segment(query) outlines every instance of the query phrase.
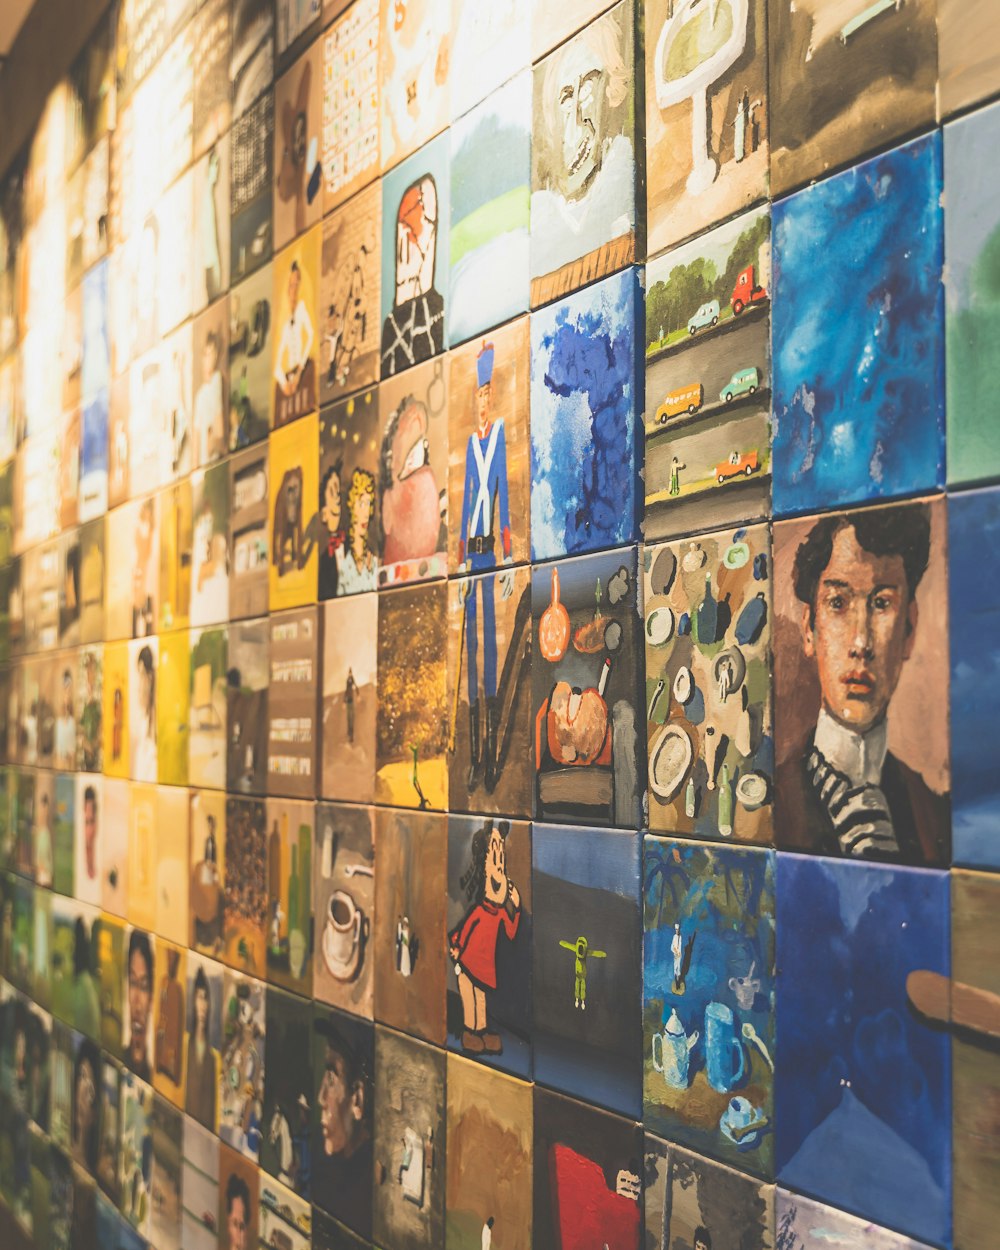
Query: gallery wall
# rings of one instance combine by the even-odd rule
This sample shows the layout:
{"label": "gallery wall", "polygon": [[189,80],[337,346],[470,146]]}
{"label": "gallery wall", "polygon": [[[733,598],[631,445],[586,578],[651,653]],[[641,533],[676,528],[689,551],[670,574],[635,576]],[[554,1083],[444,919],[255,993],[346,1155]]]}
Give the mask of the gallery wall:
{"label": "gallery wall", "polygon": [[0,84],[15,119],[0,146],[0,1230],[35,1247],[272,1250],[819,1250],[828,1246],[981,1250],[1000,1221],[1000,836],[993,704],[1000,675],[1000,599],[988,565],[999,538],[1000,188],[990,160],[1000,137],[1000,35],[989,0],[497,0],[127,0],[54,36],[57,7],[40,0]]}

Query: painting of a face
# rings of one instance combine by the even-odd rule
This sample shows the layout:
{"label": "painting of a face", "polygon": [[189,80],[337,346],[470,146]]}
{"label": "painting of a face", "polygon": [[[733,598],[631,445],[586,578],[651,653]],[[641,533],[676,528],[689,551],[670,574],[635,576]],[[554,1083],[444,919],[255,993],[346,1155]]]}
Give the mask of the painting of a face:
{"label": "painting of a face", "polygon": [[434,178],[428,175],[411,185],[405,192],[400,203],[397,220],[396,301],[397,305],[426,293],[433,286],[438,212],[437,188]]}
{"label": "painting of a face", "polygon": [[485,896],[492,903],[501,907],[506,900],[509,889],[509,884],[506,872],[506,862],[504,840],[498,830],[494,829],[491,834],[487,850],[485,870]]}
{"label": "painting of a face", "polygon": [[564,194],[571,199],[583,194],[600,167],[605,128],[607,89],[607,73],[594,49],[584,40],[573,43],[559,75],[558,106],[561,125]]}
{"label": "painting of a face", "polygon": [[133,949],[129,960],[128,977],[128,996],[130,1017],[133,1034],[133,1048],[140,1047],[144,1052],[145,1046],[145,1037],[152,993],[152,973],[145,957],[139,949]]}
{"label": "painting of a face", "polygon": [[323,500],[321,502],[321,518],[324,524],[332,534],[339,528],[342,508],[341,503],[341,486],[339,474],[335,471],[330,473],[326,481]]}
{"label": "painting of a face", "polygon": [[391,478],[382,498],[382,517],[385,534],[385,547],[383,558],[385,562],[431,555],[436,551],[440,522],[439,490],[434,472],[429,460],[428,441],[428,419],[426,409],[422,403],[411,398],[405,405],[399,417],[391,442]]}
{"label": "painting of a face", "polygon": [[912,652],[917,614],[916,604],[911,602],[901,555],[878,556],[862,549],[852,527],[845,526],[835,536],[830,560],[820,577],[813,609],[803,607],[805,654],[816,659],[824,706],[840,722],[863,733],[882,718],[896,688],[903,664]]}

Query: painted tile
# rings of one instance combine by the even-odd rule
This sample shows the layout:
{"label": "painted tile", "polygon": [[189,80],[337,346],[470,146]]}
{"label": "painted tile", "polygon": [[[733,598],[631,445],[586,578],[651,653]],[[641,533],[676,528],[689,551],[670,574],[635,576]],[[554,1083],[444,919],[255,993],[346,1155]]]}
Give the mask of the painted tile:
{"label": "painted tile", "polygon": [[314,1010],[312,1130],[313,1190],[315,1203],[363,1236],[370,1236],[372,1220],[375,1090],[375,1040],[373,1024],[316,1005]]}
{"label": "painted tile", "polygon": [[307,43],[315,35],[322,8],[322,0],[276,0],[276,49],[279,59],[287,59],[286,54],[294,55],[296,50]]}
{"label": "painted tile", "polygon": [[269,985],[266,1000],[267,1064],[264,1080],[263,1133],[260,1148],[260,1169],[290,1188],[300,1197],[309,1199],[312,1185],[309,1142],[311,1130],[313,1033],[311,1004],[305,999]]}
{"label": "painted tile", "polygon": [[379,594],[378,619],[375,798],[378,803],[425,809],[446,809],[448,787],[447,738],[447,583],[438,582]]}
{"label": "painted tile", "polygon": [[951,1218],[951,1044],[934,1022],[920,1013],[925,985],[937,986],[950,975],[948,876],[944,873],[779,854],[777,874],[778,981],[776,1007],[781,1026],[778,1033],[776,1115],[778,1177],[782,1185],[937,1245],[949,1245]]}
{"label": "painted tile", "polygon": [[[229,410],[227,401],[229,389],[229,311],[228,298],[217,301],[193,322],[192,373],[191,393],[192,401],[190,430],[191,446],[189,454],[183,448],[179,457],[176,442],[172,450],[172,462],[181,463],[183,455],[190,454],[192,468],[204,468],[225,456],[229,438]],[[133,458],[129,471],[133,482],[143,482],[143,477]],[[130,442],[133,452],[142,445],[141,435],[133,429]],[[132,366],[134,380],[137,366]]]}
{"label": "painted tile", "polygon": [[190,931],[188,944],[192,950],[218,959],[222,957],[224,946],[226,855],[229,845],[226,826],[226,797],[221,791],[192,791],[190,795],[188,822],[190,833],[190,869],[189,892]]}
{"label": "painted tile", "polygon": [[[529,299],[529,215],[531,178],[532,78],[526,71],[499,88],[453,125],[450,132],[450,271],[448,321],[448,343],[460,343],[527,310]],[[455,42],[471,23],[498,13],[495,7],[466,5],[460,11],[469,15]],[[497,62],[492,51],[484,62],[495,71]],[[474,77],[479,81],[483,76],[478,66]],[[518,6],[523,8],[526,0],[516,0]]]}
{"label": "painted tile", "polygon": [[495,6],[459,5],[455,7],[449,69],[450,115],[453,123],[529,65],[532,59],[530,45],[531,21],[534,7],[533,0],[509,0],[505,4]]}
{"label": "painted tile", "polygon": [[265,788],[268,748],[268,698],[270,675],[270,621],[262,617],[254,620],[235,622],[229,627],[228,664],[226,675],[226,721],[229,730],[226,740],[226,789],[235,794],[263,795]]}
{"label": "painted tile", "polygon": [[630,271],[610,278],[531,316],[531,549],[534,560],[581,553],[629,541],[637,535],[636,324],[638,289],[635,275]]}
{"label": "painted tile", "polygon": [[[193,301],[192,310],[196,312],[215,302],[229,290],[231,277],[230,259],[231,149],[229,133],[221,137],[214,137],[208,151],[194,166],[191,173],[194,211],[194,228],[192,240],[192,281]],[[228,90],[226,104],[228,109]]]}
{"label": "painted tile", "polygon": [[378,0],[361,0],[336,20],[323,37],[322,131],[324,191],[323,212],[328,213],[378,176],[380,104],[379,53],[380,33]]}
{"label": "painted tile", "polygon": [[225,623],[229,618],[229,531],[230,499],[229,466],[223,462],[207,470],[194,472],[191,479],[192,539],[190,570],[190,594],[189,619],[192,626],[198,627]]}
{"label": "painted tile", "polygon": [[[318,318],[321,275],[321,229],[318,224],[275,256],[272,268],[274,281],[272,310],[275,315],[275,332],[272,336],[274,392],[272,411],[273,426],[276,430],[315,411],[319,405],[320,323]],[[299,437],[306,441],[306,431],[299,431]]]}
{"label": "painted tile", "polygon": [[227,745],[230,740],[227,724],[227,692],[229,667],[228,628],[201,629],[190,632],[190,721],[188,777],[191,785],[205,788],[224,789],[226,784]]}
{"label": "painted tile", "polygon": [[316,793],[316,753],[317,678],[319,664],[318,617],[316,607],[275,614],[270,617],[270,682],[267,701],[268,726],[266,790],[267,794],[306,799],[314,798]]}
{"label": "painted tile", "polygon": [[128,855],[129,800],[129,783],[123,779],[106,777],[104,787],[104,812],[102,858],[103,875],[101,905],[103,910],[123,919],[127,915],[128,903],[129,866]]}
{"label": "painted tile", "polygon": [[352,802],[371,803],[374,798],[376,766],[378,596],[373,592],[329,601],[322,606],[322,673],[320,791],[324,797]]}
{"label": "painted tile", "polygon": [[253,1160],[256,1164],[264,1130],[262,1119],[264,1094],[267,1025],[267,990],[263,982],[227,970],[224,977],[222,1079],[220,1087],[220,1120],[219,1135],[224,1146]]}
{"label": "painted tile", "polygon": [[990,740],[993,732],[993,705],[987,673],[992,673],[997,661],[1000,600],[991,578],[983,576],[982,552],[1000,532],[1000,488],[952,496],[948,502],[949,602],[951,657],[951,746],[953,777],[953,834],[954,862],[968,866],[1000,869],[1000,830],[995,819],[1000,803],[996,773],[981,745]]}
{"label": "painted tile", "polygon": [[[248,1246],[258,1240],[260,1188],[267,1183],[255,1165],[224,1144],[219,1150],[217,1228],[226,1227],[228,1236],[231,1215],[236,1229],[242,1227]],[[241,1207],[243,1218],[239,1221]]]}
{"label": "painted tile", "polygon": [[185,1038],[186,1028],[186,975],[187,953],[184,949],[161,939],[157,944],[158,965],[156,981],[154,985],[154,1035],[152,1083],[160,1097],[156,1102],[166,1099],[176,1106],[182,1105],[187,1086]]}
{"label": "painted tile", "polygon": [[639,1014],[641,918],[639,912],[640,837],[635,833],[533,825],[532,852],[533,947],[532,958],[534,1076],[539,1082],[637,1118],[641,1104],[639,1056],[640,1032]]}
{"label": "painted tile", "polygon": [[310,992],[312,985],[311,921],[314,826],[314,806],[310,803],[269,798],[267,802],[268,844],[267,954],[266,959],[268,981],[301,994]]}
{"label": "painted tile", "polygon": [[321,410],[319,428],[319,520],[318,591],[320,601],[377,589],[377,537],[380,527],[375,491],[381,471],[379,456],[379,408],[376,388]]}
{"label": "painted tile", "polygon": [[990,0],[938,0],[937,9],[938,37],[938,81],[939,115],[947,116],[995,93],[997,78],[1000,67],[1000,43]]}
{"label": "painted tile", "polygon": [[654,830],[759,843],[771,842],[773,799],[773,740],[771,677],[770,533],[766,524],[644,548],[645,690],[647,713],[649,827]]}
{"label": "painted tile", "polygon": [[771,64],[771,172],[773,193],[779,196],[918,128],[934,123],[937,35],[933,0],[916,0],[903,11],[894,6],[867,4],[862,0],[799,4],[793,0],[779,0],[769,15],[768,33]]}
{"label": "painted tile", "polygon": [[675,6],[668,0],[645,0],[646,55],[645,74],[647,174],[646,198],[648,251],[652,255],[760,200],[767,194],[769,157],[766,8],[765,0],[734,4],[723,23],[706,22],[693,6]]}
{"label": "painted tile", "polygon": [[245,798],[229,798],[226,802],[225,844],[223,861],[224,877],[223,961],[231,967],[259,977],[265,974],[267,875],[265,808],[264,802]]}
{"label": "painted tile", "polygon": [[590,1105],[534,1087],[533,1143],[535,1244],[579,1247],[595,1242],[612,1250],[640,1250],[642,1234],[642,1184],[641,1165],[643,1146],[641,1126]]}
{"label": "painted tile", "polygon": [[310,1250],[312,1243],[310,1239],[313,1207],[293,1191],[277,1182],[271,1182],[263,1185],[260,1195],[259,1218],[260,1242],[265,1245],[282,1244],[293,1250]]}
{"label": "painted tile", "polygon": [[268,481],[269,451],[267,445],[257,445],[229,458],[230,488],[229,535],[230,568],[229,573],[229,617],[233,620],[266,614],[269,600],[270,514]]}
{"label": "painted tile", "polygon": [[320,1207],[312,1206],[312,1250],[370,1250],[371,1242],[356,1235],[332,1217],[327,1215]]}
{"label": "painted tile", "polygon": [[[947,260],[946,321],[948,482],[964,484],[1000,477],[1000,453],[996,448],[994,379],[999,358],[997,344],[1000,327],[1000,290],[995,275],[996,258],[1000,245],[1000,210],[997,206],[999,185],[984,157],[1000,137],[1000,105],[995,104],[947,126],[944,130],[944,173],[948,196],[945,223],[945,244]],[[1000,68],[1000,43],[994,52]]]}
{"label": "painted tile", "polygon": [[773,1175],[775,1027],[774,998],[774,853],[767,851],[645,838],[643,871],[644,977],[644,1120],[650,1129],[714,1158],[765,1179]]}
{"label": "painted tile", "polygon": [[[80,531],[80,639],[83,644],[102,642],[104,635],[104,554],[105,550],[104,519],[103,515],[97,519],[82,525]],[[12,618],[10,642],[12,646],[16,634],[14,622]]]}
{"label": "painted tile", "polygon": [[183,1125],[181,1238],[185,1250],[216,1250],[217,1244],[216,1222],[219,1205],[218,1185],[220,1146],[217,1136],[202,1127],[189,1116],[185,1116]]}
{"label": "painted tile", "polygon": [[[158,503],[159,513],[159,631],[185,628],[189,624],[190,613],[191,573],[193,540],[192,485],[189,477],[161,492]],[[103,550],[99,556],[103,563]]]}
{"label": "painted tile", "polygon": [[732,524],[765,516],[769,510],[771,463],[769,440],[771,261],[770,215],[762,207],[654,260],[647,268],[646,364],[645,532],[647,539],[668,537],[715,525]]}
{"label": "painted tile", "polygon": [[927,864],[950,861],[949,747],[944,709],[948,708],[946,526],[943,499],[924,501],[778,523],[774,526],[776,761],[775,836],[780,848]]}
{"label": "painted tile", "polygon": [[819,1250],[831,1243],[848,1247],[870,1247],[874,1250],[923,1250],[925,1243],[915,1241],[812,1200],[779,1188],[776,1193],[777,1228],[778,1232],[777,1250]]}
{"label": "painted tile", "polygon": [[314,965],[314,998],[367,1020],[373,1018],[375,878],[375,817],[374,808],[322,803],[316,808],[316,841],[318,860],[313,871]]}
{"label": "painted tile", "polygon": [[445,1218],[445,1082],[446,1060],[444,1052],[376,1025],[375,1038],[376,1091],[375,1114],[375,1176],[373,1226],[375,1244],[396,1246],[400,1250],[427,1250],[444,1244]]}
{"label": "painted tile", "polygon": [[73,807],[74,831],[74,857],[73,884],[75,897],[85,903],[97,906],[101,905],[101,886],[103,855],[102,825],[104,820],[103,777],[80,774],[75,777],[75,793]]}
{"label": "painted tile", "polygon": [[446,1043],[445,1008],[447,965],[445,941],[447,892],[447,821],[443,815],[432,813],[417,815],[376,808],[376,842],[381,862],[394,867],[375,876],[374,972],[375,1020],[442,1046]]}
{"label": "painted tile", "polygon": [[988,1020],[989,1001],[995,1006],[1000,984],[995,956],[1000,925],[1000,879],[993,874],[961,872],[952,873],[952,960],[951,1011],[953,1034],[954,1245],[959,1246],[987,1244],[1000,1216],[1000,1198],[995,1181],[1000,1157],[1000,1061],[995,1042],[995,1029]]}
{"label": "painted tile", "polygon": [[774,206],[775,310],[773,319],[774,365],[774,508],[778,515],[931,489],[943,481],[943,409],[942,166],[940,137],[930,134],[819,183]]}
{"label": "painted tile", "polygon": [[[774,1186],[760,1183],[735,1171],[646,1135],[647,1177],[645,1195],[647,1247],[652,1250],[741,1250],[771,1250],[774,1245]],[[650,1185],[648,1171],[652,1148],[656,1166],[655,1181]]]}
{"label": "painted tile", "polygon": [[452,0],[410,0],[401,8],[387,0],[380,0],[379,82],[381,90],[381,166],[386,172],[446,127],[449,116],[448,68],[451,54]]}
{"label": "painted tile", "polygon": [[156,744],[158,764],[157,777],[162,784],[181,786],[188,785],[188,770],[190,714],[191,657],[188,630],[161,633],[158,637],[158,653],[156,677]]}
{"label": "painted tile", "polygon": [[189,935],[189,875],[190,852],[189,829],[189,793],[186,788],[177,786],[157,786],[155,800],[155,831],[154,886],[155,890],[154,927],[158,935],[178,945],[186,945]]}
{"label": "painted tile", "polygon": [[537,648],[531,669],[536,778],[535,815],[540,818],[634,827],[640,823],[645,789],[644,765],[646,756],[641,713],[639,589],[636,548],[625,548],[532,569],[532,611]]}
{"label": "painted tile", "polygon": [[[305,51],[288,71],[276,80],[274,100],[274,190],[273,213],[275,250],[279,249],[319,221],[322,215],[322,83],[323,69],[322,42],[316,41]],[[279,13],[279,51],[281,51],[281,22]]]}
{"label": "painted tile", "polygon": [[534,67],[533,95],[530,262],[532,307],[537,307],[630,264],[636,257],[635,57],[633,0],[626,0],[585,27]]}
{"label": "painted tile", "polygon": [[[444,351],[449,265],[449,139],[443,135],[419,150],[382,178],[381,319],[380,377],[389,378]],[[441,0],[426,0],[426,4],[440,5]]]}
{"label": "painted tile", "polygon": [[269,483],[271,522],[270,609],[301,607],[316,601],[317,588],[318,484],[318,417],[313,414],[286,428],[273,431],[269,440]]}
{"label": "painted tile", "polygon": [[[121,1059],[130,1072],[141,1079],[144,1084],[152,1080],[154,1052],[154,990],[156,986],[156,942],[154,936],[129,924],[125,931],[125,953]],[[151,1102],[152,1090],[150,1086],[149,1093]]]}
{"label": "painted tile", "polygon": [[232,108],[234,118],[239,118],[256,99],[272,85],[275,54],[275,14],[271,5],[262,8],[252,0],[232,0],[231,35],[231,49],[229,73],[232,90]]}
{"label": "painted tile", "polygon": [[156,782],[158,773],[158,754],[156,708],[156,676],[159,645],[159,638],[155,635],[148,638],[136,638],[128,644],[128,675],[129,775],[131,780],[141,782]]}
{"label": "painted tile", "polygon": [[233,288],[229,297],[230,328],[229,343],[229,451],[237,451],[264,440],[273,422],[272,358],[274,350],[275,318],[275,300],[273,271],[267,264]]}
{"label": "painted tile", "polygon": [[525,822],[454,816],[449,818],[447,932],[451,967],[448,973],[448,1046],[470,1059],[525,1078],[531,1077],[531,971],[532,899],[531,826]]}
{"label": "painted tile", "polygon": [[380,369],[382,204],[380,184],[375,183],[325,219],[323,227],[319,313],[319,327],[322,338],[320,357],[320,395],[323,405],[377,381]]}
{"label": "painted tile", "polygon": [[131,1072],[125,1072],[122,1077],[120,1106],[121,1133],[118,1145],[118,1175],[120,1179],[119,1208],[126,1222],[145,1240],[150,1234],[152,1200],[151,1181],[152,1124],[154,1113],[153,1087]]}
{"label": "painted tile", "polygon": [[234,120],[230,136],[231,164],[231,196],[230,247],[233,280],[238,280],[251,274],[270,259],[274,244],[274,185],[275,95],[267,89]]}
{"label": "painted tile", "polygon": [[533,1112],[531,1084],[496,1073],[488,1073],[458,1057],[449,1056],[447,1063],[447,1156],[445,1249],[456,1250],[485,1239],[486,1228],[491,1234],[488,1244],[532,1245],[532,1172]]}

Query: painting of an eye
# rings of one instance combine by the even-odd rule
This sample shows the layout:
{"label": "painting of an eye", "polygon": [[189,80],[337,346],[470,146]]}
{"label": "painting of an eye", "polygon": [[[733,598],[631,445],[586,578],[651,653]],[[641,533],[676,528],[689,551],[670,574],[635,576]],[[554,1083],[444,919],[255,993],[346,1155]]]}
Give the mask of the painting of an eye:
{"label": "painting of an eye", "polygon": [[398,475],[398,480],[403,481],[415,472],[429,463],[429,448],[427,439],[419,439],[409,450]]}

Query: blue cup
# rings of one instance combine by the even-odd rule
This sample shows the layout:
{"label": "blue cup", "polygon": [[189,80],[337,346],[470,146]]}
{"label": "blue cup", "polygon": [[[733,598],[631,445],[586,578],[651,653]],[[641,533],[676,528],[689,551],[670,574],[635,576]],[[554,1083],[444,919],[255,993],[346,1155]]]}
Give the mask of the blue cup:
{"label": "blue cup", "polygon": [[711,1087],[721,1093],[728,1093],[740,1083],[746,1070],[745,1052],[742,1043],[737,1035],[733,1011],[729,1006],[718,1002],[709,1002],[705,1012],[705,1049],[706,1077]]}

